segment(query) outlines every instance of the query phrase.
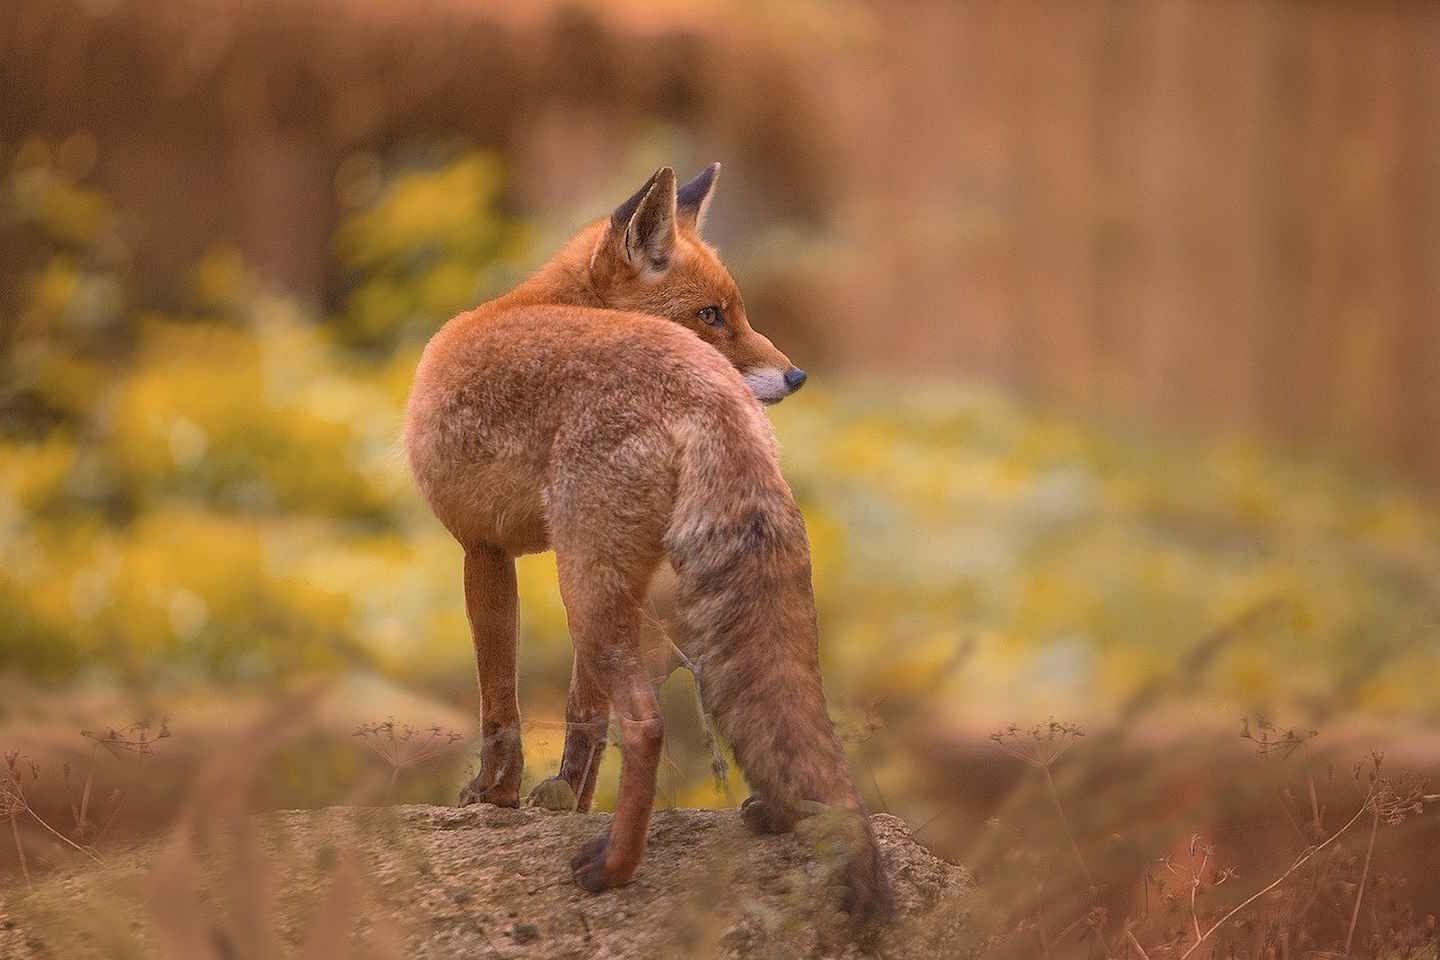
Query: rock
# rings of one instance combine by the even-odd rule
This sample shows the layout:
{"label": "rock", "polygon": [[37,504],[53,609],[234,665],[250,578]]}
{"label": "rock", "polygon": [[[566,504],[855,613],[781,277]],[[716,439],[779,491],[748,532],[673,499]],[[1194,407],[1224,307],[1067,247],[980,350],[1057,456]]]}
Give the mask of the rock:
{"label": "rock", "polygon": [[[881,814],[871,818],[895,892],[899,916],[864,948],[852,942],[822,864],[800,834],[756,836],[744,827],[735,811],[667,810],[653,814],[644,862],[629,886],[593,896],[571,883],[568,862],[576,848],[605,829],[610,817],[478,805],[465,808],[416,806],[283,811],[241,821],[242,828],[200,836],[188,845],[154,844],[107,858],[107,866],[46,877],[29,894],[0,893],[0,958],[134,954],[180,956],[176,943],[204,943],[209,955],[248,958],[247,944],[275,943],[278,955],[535,958],[772,957],[860,957],[873,950],[889,958],[971,957],[979,954],[982,938],[970,916],[978,901],[971,875],[920,847],[902,820]],[[114,927],[97,931],[96,917],[133,919],[128,952],[118,949]],[[244,905],[266,900],[254,892],[269,891],[275,908],[244,913]]]}

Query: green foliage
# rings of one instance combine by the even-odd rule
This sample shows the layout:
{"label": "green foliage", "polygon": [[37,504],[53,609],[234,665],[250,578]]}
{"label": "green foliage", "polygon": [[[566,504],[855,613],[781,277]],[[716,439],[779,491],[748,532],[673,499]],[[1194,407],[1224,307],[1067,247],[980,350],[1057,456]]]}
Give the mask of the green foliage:
{"label": "green foliage", "polygon": [[[9,171],[0,170],[0,253],[7,261],[7,275],[0,277],[0,433],[40,434],[60,423],[76,423],[85,419],[95,386],[104,378],[103,354],[124,338],[128,304],[125,280],[130,257],[121,220],[104,196],[77,183],[75,172],[52,160],[54,144],[33,138],[21,146]],[[75,152],[69,140],[58,148],[61,156]]]}
{"label": "green foliage", "polygon": [[[232,247],[217,245],[190,271],[191,313],[164,315],[142,309],[125,298],[113,210],[52,161],[50,145],[34,140],[1,183],[7,239],[34,251],[13,308],[6,310],[0,478],[0,667],[55,681],[87,671],[153,681],[168,674],[235,679],[276,677],[362,663],[410,679],[469,672],[454,546],[427,518],[408,481],[399,442],[402,408],[418,353],[410,347],[362,357],[345,349],[356,340],[342,315],[336,328],[319,325],[286,301],[268,296]],[[468,153],[434,171],[404,174],[341,228],[337,243],[361,288],[380,276],[415,286],[428,328],[469,302],[479,277],[504,271],[522,232],[492,211],[501,179],[492,157]],[[433,266],[471,272],[469,284],[439,297]]]}
{"label": "green foliage", "polygon": [[[497,212],[496,203],[504,181],[499,160],[495,155],[474,150],[437,169],[412,169],[381,185],[372,199],[344,220],[335,234],[334,247],[338,262],[354,278],[342,312],[333,321],[334,330],[349,343],[369,346],[392,345],[401,339],[425,338],[439,323],[487,298],[514,276],[525,253],[528,230]],[[342,197],[364,197],[363,189],[354,184],[365,177],[365,159],[357,158],[341,170]]]}
{"label": "green foliage", "polygon": [[[1218,632],[1225,640],[1207,671],[1173,679],[1186,694],[1254,707],[1299,702],[1315,706],[1428,710],[1425,677],[1440,666],[1430,635],[1440,602],[1431,583],[1440,563],[1436,509],[1409,491],[1328,464],[1265,455],[1248,442],[1225,442],[1199,447],[1101,429],[1017,406],[995,392],[938,385],[922,390],[819,390],[773,409],[788,474],[800,494],[816,545],[816,587],[833,675],[859,678],[867,696],[957,703],[975,697],[1041,709],[1058,702],[1105,713],[1157,678],[1172,675],[1179,656]],[[1232,637],[1226,628],[1244,619],[1244,630]]]}
{"label": "green foliage", "polygon": [[157,325],[147,331],[133,371],[114,385],[101,450],[107,478],[131,504],[177,495],[213,506],[305,512],[338,517],[385,518],[392,500],[380,478],[399,421],[392,405],[361,378],[348,374],[310,330],[272,317],[274,322],[243,332],[207,326]]}
{"label": "green foliage", "polygon": [[[323,323],[266,294],[235,251],[219,243],[190,272],[191,310],[165,316],[128,302],[114,252],[117,217],[102,199],[46,163],[36,147],[3,183],[14,228],[37,245],[18,315],[9,317],[4,400],[12,414],[0,445],[0,666],[58,681],[91,670],[123,676],[280,677],[359,665],[460,698],[474,695],[457,548],[415,496],[399,444],[403,405],[423,335],[515,274],[527,229],[496,211],[502,176],[493,156],[464,152],[445,164],[413,165],[387,180],[373,159],[348,160],[336,183],[353,211],[335,235],[336,258],[352,280],[343,311]],[[1402,489],[1318,462],[1278,458],[1241,441],[1192,446],[1124,434],[1021,406],[996,393],[955,385],[904,390],[818,381],[771,413],[811,537],[828,681],[849,702],[886,700],[938,711],[979,696],[1044,711],[1078,699],[1103,713],[1170,672],[1186,649],[1239,620],[1246,626],[1179,689],[1253,708],[1292,699],[1316,704],[1341,696],[1375,709],[1433,710],[1423,679],[1440,665],[1423,639],[1436,621],[1440,518],[1432,505]],[[550,556],[521,559],[521,675],[527,700],[563,697],[571,652]],[[558,753],[558,736],[530,748],[538,771]],[[688,803],[709,788],[703,778],[674,786]]]}

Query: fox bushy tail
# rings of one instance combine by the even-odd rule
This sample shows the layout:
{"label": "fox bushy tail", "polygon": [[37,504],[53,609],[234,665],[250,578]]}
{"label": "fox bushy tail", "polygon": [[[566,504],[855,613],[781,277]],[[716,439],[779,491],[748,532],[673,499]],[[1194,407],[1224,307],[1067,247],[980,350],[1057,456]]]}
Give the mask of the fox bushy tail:
{"label": "fox bushy tail", "polygon": [[873,832],[847,766],[843,748],[827,713],[819,669],[818,641],[809,549],[804,522],[777,465],[768,431],[718,429],[713,420],[687,432],[679,456],[675,507],[665,546],[677,574],[676,606],[688,634],[698,642],[697,678],[703,700],[764,808],[764,823],[768,829],[785,830],[823,805],[832,812],[848,812],[854,841],[843,857],[848,911],[859,922],[881,917],[890,910],[890,895]]}

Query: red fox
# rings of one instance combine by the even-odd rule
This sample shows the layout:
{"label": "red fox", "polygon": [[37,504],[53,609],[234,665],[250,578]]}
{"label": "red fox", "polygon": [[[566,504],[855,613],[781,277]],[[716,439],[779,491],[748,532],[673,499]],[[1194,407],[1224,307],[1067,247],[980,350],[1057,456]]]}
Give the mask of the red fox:
{"label": "red fox", "polygon": [[844,811],[860,828],[844,869],[849,913],[859,921],[886,912],[890,897],[876,844],[826,708],[821,685],[808,541],[801,515],[779,468],[773,432],[757,401],[776,402],[802,386],[806,375],[750,326],[737,284],[700,234],[719,168],[717,163],[678,189],[672,169],[663,167],[611,215],[584,228],[532,277],[508,293],[448,321],[424,349],[408,404],[405,441],[413,477],[436,515],[464,548],[464,586],[482,697],[482,767],[460,800],[517,806],[523,762],[516,685],[516,555],[554,549],[574,650],[562,776],[588,810],[609,711],[615,712],[623,748],[618,804],[608,832],[582,848],[571,863],[574,880],[591,892],[625,884],[639,866],[654,794],[663,728],[642,647],[642,599],[662,560],[675,568],[677,616],[699,647],[698,680],[703,698],[756,794],[744,812],[747,823],[783,831],[820,805]]}

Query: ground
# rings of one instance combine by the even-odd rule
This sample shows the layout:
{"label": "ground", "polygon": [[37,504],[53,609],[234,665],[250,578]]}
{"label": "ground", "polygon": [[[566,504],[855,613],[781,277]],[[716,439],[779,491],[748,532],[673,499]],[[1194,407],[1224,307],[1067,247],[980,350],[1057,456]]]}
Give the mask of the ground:
{"label": "ground", "polygon": [[980,953],[980,937],[972,920],[978,898],[969,872],[932,855],[916,842],[903,820],[881,814],[872,819],[895,890],[899,916],[864,949],[852,942],[828,892],[823,840],[807,835],[753,836],[733,811],[667,810],[654,814],[646,857],[632,884],[592,897],[569,882],[568,859],[580,844],[604,829],[610,817],[476,806],[461,809],[419,806],[346,807],[272,813],[219,830],[196,821],[163,844],[150,843],[108,858],[105,866],[38,879],[30,893],[0,892],[0,957],[160,956],[335,956],[621,958],[669,956],[740,957],[970,957]]}

